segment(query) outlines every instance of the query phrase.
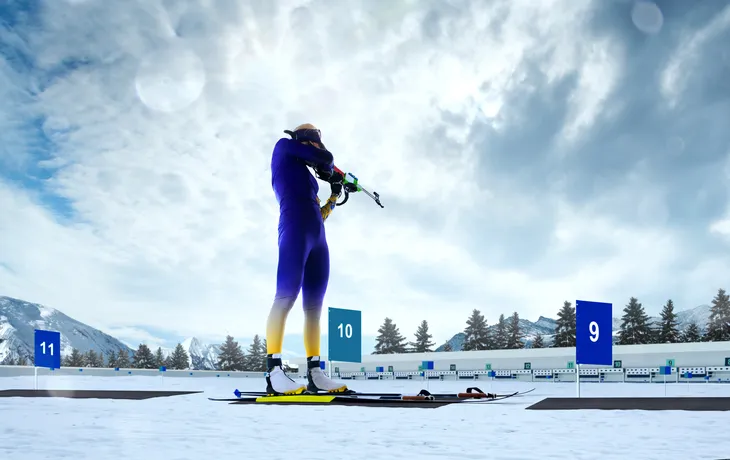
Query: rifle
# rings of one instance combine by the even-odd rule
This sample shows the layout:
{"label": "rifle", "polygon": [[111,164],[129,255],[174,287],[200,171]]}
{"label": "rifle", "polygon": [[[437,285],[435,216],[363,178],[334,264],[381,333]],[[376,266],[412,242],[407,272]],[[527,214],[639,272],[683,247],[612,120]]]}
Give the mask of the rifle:
{"label": "rifle", "polygon": [[[346,203],[349,198],[349,194],[361,191],[371,198],[382,208],[385,208],[380,201],[378,192],[370,192],[362,187],[359,183],[359,179],[351,173],[346,173],[335,166],[333,173],[324,173],[318,169],[316,165],[311,164],[303,159],[304,163],[313,168],[318,178],[331,184],[341,183],[345,196],[344,200],[335,205],[340,206]],[[312,127],[298,131],[283,130],[284,132],[292,137],[292,139],[300,142],[309,143],[315,142],[321,145],[321,150],[327,150],[322,143],[321,138],[321,134],[318,129]]]}
{"label": "rifle", "polygon": [[[335,204],[339,206],[345,203],[349,198],[349,193],[354,193],[359,191],[363,192],[372,199],[382,208],[385,208],[380,201],[380,198],[378,193],[374,191],[371,193],[359,184],[359,179],[351,173],[345,173],[335,166],[334,169],[342,178],[343,189],[345,196],[344,201]],[[348,176],[353,179],[348,179]]]}
{"label": "rifle", "polygon": [[380,201],[379,195],[376,191],[371,192],[362,187],[359,183],[359,179],[352,173],[346,173],[334,165],[334,172],[330,175],[325,175],[315,168],[315,172],[319,178],[332,184],[341,183],[344,194],[344,200],[336,203],[336,206],[340,206],[344,204],[348,201],[350,193],[363,192],[372,199],[382,208],[385,208]]}

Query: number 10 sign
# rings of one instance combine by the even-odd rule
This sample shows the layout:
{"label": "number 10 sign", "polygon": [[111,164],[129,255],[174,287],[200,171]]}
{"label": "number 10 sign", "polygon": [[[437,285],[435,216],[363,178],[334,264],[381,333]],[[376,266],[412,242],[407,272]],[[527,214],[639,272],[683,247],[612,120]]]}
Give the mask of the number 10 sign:
{"label": "number 10 sign", "polygon": [[345,309],[329,308],[328,313],[329,324],[328,331],[328,358],[330,361],[351,362],[360,363],[362,355],[361,320],[361,312],[358,310],[349,310]]}
{"label": "number 10 sign", "polygon": [[612,304],[577,300],[576,305],[576,364],[609,365],[613,365],[612,348]]}

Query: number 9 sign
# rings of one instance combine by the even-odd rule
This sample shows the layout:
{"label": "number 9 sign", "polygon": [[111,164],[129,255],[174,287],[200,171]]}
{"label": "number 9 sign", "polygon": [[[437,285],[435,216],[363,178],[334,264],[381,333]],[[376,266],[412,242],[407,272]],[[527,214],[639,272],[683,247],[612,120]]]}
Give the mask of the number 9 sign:
{"label": "number 9 sign", "polygon": [[576,305],[576,364],[613,365],[612,346],[612,304],[577,300]]}
{"label": "number 9 sign", "polygon": [[591,321],[589,325],[590,339],[591,341],[595,343],[599,338],[599,327],[597,322],[595,321]]}

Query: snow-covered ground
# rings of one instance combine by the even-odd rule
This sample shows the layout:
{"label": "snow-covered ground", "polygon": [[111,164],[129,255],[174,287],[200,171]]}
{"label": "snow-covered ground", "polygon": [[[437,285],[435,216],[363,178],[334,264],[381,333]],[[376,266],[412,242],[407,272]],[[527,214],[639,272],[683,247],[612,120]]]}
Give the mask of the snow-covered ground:
{"label": "snow-covered ground", "polygon": [[[0,398],[0,460],[72,459],[255,459],[406,459],[432,457],[443,459],[604,459],[615,458],[658,459],[676,458],[709,459],[730,458],[730,442],[727,437],[730,413],[611,411],[526,411],[527,406],[548,396],[574,396],[574,384],[471,381],[447,382],[397,381],[350,381],[350,387],[364,391],[394,391],[415,393],[422,388],[440,392],[462,391],[468,386],[477,386],[486,391],[500,392],[537,387],[531,394],[487,405],[457,405],[434,409],[391,409],[354,407],[246,406],[207,401],[208,397],[231,397],[233,389],[263,390],[264,379],[196,378],[114,377],[39,377],[39,389],[138,389],[205,390],[203,394],[138,401],[78,400],[59,398]],[[582,387],[581,396],[611,396],[634,395],[663,397],[665,389],[661,384],[586,383]],[[666,387],[668,396],[707,395],[730,396],[730,385],[704,384],[671,384]],[[0,378],[0,389],[33,388],[33,377]]]}

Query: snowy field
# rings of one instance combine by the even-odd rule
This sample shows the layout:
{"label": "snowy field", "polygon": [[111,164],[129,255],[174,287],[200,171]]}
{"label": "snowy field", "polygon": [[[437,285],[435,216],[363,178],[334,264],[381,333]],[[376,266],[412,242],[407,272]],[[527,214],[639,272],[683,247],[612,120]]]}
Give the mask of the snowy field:
{"label": "snowy field", "polygon": [[[525,407],[548,396],[575,396],[575,385],[567,383],[496,382],[467,380],[458,382],[386,381],[349,381],[350,387],[358,390],[417,393],[422,387],[434,392],[459,392],[470,386],[501,393],[537,387],[531,394],[485,405],[457,405],[434,409],[401,409],[397,408],[244,406],[208,401],[207,397],[231,397],[233,389],[262,390],[265,385],[263,379],[197,378],[39,376],[39,389],[204,390],[203,394],[137,401],[79,400],[60,398],[0,398],[0,460],[69,459],[218,459],[401,459],[424,458],[455,459],[598,459],[619,458],[650,459],[730,459],[730,413],[726,412],[556,411],[526,411]],[[665,396],[663,384],[583,383],[581,396]],[[730,396],[730,385],[704,384],[667,384],[667,396]],[[0,389],[33,388],[33,377],[0,378]]]}

